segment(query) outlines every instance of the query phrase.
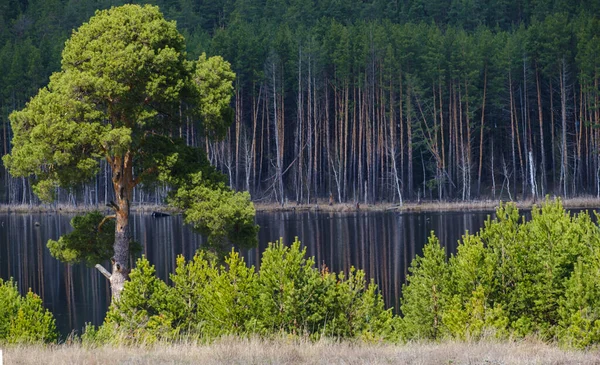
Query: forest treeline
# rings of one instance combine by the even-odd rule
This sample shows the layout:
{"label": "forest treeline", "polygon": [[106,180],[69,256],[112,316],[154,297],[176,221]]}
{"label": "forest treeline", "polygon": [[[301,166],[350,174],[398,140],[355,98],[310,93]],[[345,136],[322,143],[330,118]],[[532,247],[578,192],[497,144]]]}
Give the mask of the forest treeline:
{"label": "forest treeline", "polygon": [[[189,59],[197,58],[202,52],[223,55],[237,75],[231,128],[222,142],[208,142],[192,120],[172,133],[185,137],[189,145],[204,146],[212,163],[226,174],[233,189],[249,190],[255,200],[306,203],[331,196],[337,201],[376,202],[409,199],[471,199],[483,197],[518,199],[552,193],[565,196],[600,194],[599,72],[600,36],[600,1],[378,1],[214,1],[166,0],[150,2],[159,6],[167,19],[174,19],[187,41]],[[72,29],[82,24],[97,9],[121,5],[123,1],[0,0],[0,99],[3,155],[10,151],[11,131],[7,115],[23,106],[48,80],[49,75],[60,68],[60,53]],[[106,167],[96,180],[76,191],[61,191],[58,196],[63,202],[92,204],[112,200]],[[4,203],[35,203],[28,179],[13,179],[3,172],[0,199]],[[138,202],[159,202],[166,192],[155,185],[152,191],[136,191]]]}

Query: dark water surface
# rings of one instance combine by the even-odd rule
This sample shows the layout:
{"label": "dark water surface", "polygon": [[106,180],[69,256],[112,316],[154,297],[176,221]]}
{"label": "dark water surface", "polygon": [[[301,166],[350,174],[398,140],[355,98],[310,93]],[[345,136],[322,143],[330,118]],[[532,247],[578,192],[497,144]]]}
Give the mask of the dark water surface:
{"label": "dark water surface", "polygon": [[[387,306],[396,306],[409,264],[416,254],[420,254],[430,232],[434,231],[448,252],[455,252],[458,240],[465,231],[477,232],[491,212],[442,212],[430,213],[358,212],[351,213],[287,212],[283,213],[258,213],[256,219],[261,228],[259,234],[259,247],[244,253],[249,265],[259,266],[260,253],[272,242],[282,237],[289,245],[297,236],[307,248],[308,255],[314,256],[318,265],[324,264],[332,271],[347,271],[352,266],[365,270],[368,278],[372,278],[380,285]],[[46,245],[48,239],[55,239],[70,231],[69,222],[73,215],[47,213],[49,214],[0,214],[0,279],[14,278],[23,293],[29,288],[43,298],[45,304],[56,316],[59,329],[63,335],[73,331],[80,332],[86,322],[101,324],[111,297],[107,281],[95,268],[89,268],[84,265],[67,265],[59,262],[50,255]],[[150,214],[133,214],[134,239],[141,243],[144,253],[152,264],[156,265],[157,274],[164,280],[173,271],[176,257],[181,254],[190,259],[204,240],[184,225],[180,216],[153,218]]]}

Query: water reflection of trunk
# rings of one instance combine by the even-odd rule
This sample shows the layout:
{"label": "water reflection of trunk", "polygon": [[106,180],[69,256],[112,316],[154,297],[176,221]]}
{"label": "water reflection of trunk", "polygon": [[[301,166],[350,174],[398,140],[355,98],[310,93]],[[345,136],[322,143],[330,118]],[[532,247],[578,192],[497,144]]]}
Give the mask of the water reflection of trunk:
{"label": "water reflection of trunk", "polygon": [[380,275],[381,291],[387,306],[391,306],[389,285],[390,281],[389,270],[390,265],[388,264],[391,257],[389,253],[390,249],[389,244],[391,241],[390,235],[392,230],[387,230],[381,229],[386,226],[391,226],[391,222],[389,221],[389,217],[384,217],[382,223],[381,221],[378,227],[378,230],[383,237],[382,244],[382,250],[381,255],[382,265],[378,265]]}
{"label": "water reflection of trunk", "polygon": [[[350,270],[351,262],[351,250],[349,246],[350,240],[349,224],[342,224],[342,220],[338,218],[338,223],[339,231],[344,233],[343,234],[339,243],[343,253],[343,265],[341,266],[344,271],[347,272]],[[350,218],[351,222],[353,218]]]}
{"label": "water reflection of trunk", "polygon": [[[316,244],[315,251],[316,261],[317,267],[318,267],[324,264],[322,247],[321,242],[322,235],[320,234],[311,235],[311,236],[316,238],[315,241],[315,246]],[[314,227],[314,231],[310,233],[317,232],[322,232],[320,225],[321,219],[311,219],[312,222],[314,222],[313,227]]]}
{"label": "water reflection of trunk", "polygon": [[[353,254],[351,260],[351,262],[355,263],[356,266],[358,266],[359,258],[363,256],[359,256],[360,246],[362,239],[356,244],[356,248],[357,249],[353,250]],[[361,238],[359,235],[360,217],[361,217],[360,213],[357,213],[355,220],[354,229],[354,237],[357,237]]]}
{"label": "water reflection of trunk", "polygon": [[72,281],[71,264],[65,264],[65,273],[64,277],[65,283],[65,291],[67,302],[67,309],[69,325],[69,328],[73,328],[73,319],[72,312],[73,314],[72,297]]}
{"label": "water reflection of trunk", "polygon": [[[28,252],[28,246],[24,245],[20,251],[21,255],[20,254],[21,259],[19,263],[20,268],[20,272],[22,276],[22,281],[26,284],[27,288],[31,286],[29,279],[28,267],[30,266]],[[24,217],[23,222],[23,226],[26,230],[28,237],[29,235],[29,230],[26,228],[32,226],[28,224],[27,219],[31,220],[31,217]],[[26,288],[21,288],[22,292],[26,292]]]}
{"label": "water reflection of trunk", "polygon": [[36,245],[37,258],[36,256],[37,263],[37,288],[33,290],[35,290],[37,294],[39,294],[43,301],[45,299],[44,280],[44,272],[43,251],[43,247],[41,235],[41,230],[39,226],[35,227]]}
{"label": "water reflection of trunk", "polygon": [[404,229],[403,225],[404,221],[404,216],[400,214],[397,217],[397,224],[392,224],[392,239],[394,239],[393,245],[394,249],[393,260],[393,274],[392,278],[394,285],[393,289],[395,294],[393,295],[394,301],[393,305],[399,309],[399,304],[397,301],[400,296],[401,285],[403,281],[401,269],[402,265],[402,248],[406,247],[406,242],[403,238]]}
{"label": "water reflection of trunk", "polygon": [[367,280],[373,279],[378,282],[376,267],[379,267],[377,260],[377,245],[378,247],[377,237],[376,233],[378,225],[375,221],[374,217],[365,217],[365,223],[368,228],[368,238],[369,236],[368,245],[368,255],[369,265],[368,270],[369,276]]}
{"label": "water reflection of trunk", "polygon": [[[338,224],[338,220],[339,221],[334,213],[330,213],[328,221],[329,225],[328,237],[329,247],[329,252],[326,256],[333,267],[343,268],[343,256],[344,252],[341,246],[341,239],[343,239],[343,233]],[[335,256],[335,250],[338,250],[339,255]]]}
{"label": "water reflection of trunk", "polygon": [[359,268],[365,270],[368,274],[366,263],[367,252],[366,247],[366,235],[365,230],[367,226],[366,224],[366,219],[363,214],[359,213],[359,222],[358,227],[360,234],[360,239],[359,244],[360,248],[359,252],[360,260],[360,264]]}
{"label": "water reflection of trunk", "polygon": [[408,220],[409,242],[405,249],[404,264],[404,278],[405,278],[404,282],[406,282],[406,278],[408,274],[408,269],[410,265],[412,258],[416,255],[415,234],[415,215],[410,215]]}
{"label": "water reflection of trunk", "polygon": [[101,323],[102,319],[99,314],[101,309],[99,308],[100,302],[99,293],[100,291],[98,283],[98,275],[92,274],[94,275],[89,275],[89,269],[86,277],[90,279],[91,297],[92,311],[95,324],[96,323]]}

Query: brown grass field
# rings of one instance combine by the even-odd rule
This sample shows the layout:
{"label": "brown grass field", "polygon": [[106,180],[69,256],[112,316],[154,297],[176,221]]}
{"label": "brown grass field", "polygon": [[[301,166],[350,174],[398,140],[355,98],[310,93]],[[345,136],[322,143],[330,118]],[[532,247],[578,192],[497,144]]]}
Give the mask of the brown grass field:
{"label": "brown grass field", "polygon": [[373,344],[324,340],[315,343],[301,340],[272,340],[225,338],[214,343],[201,345],[183,344],[168,344],[140,347],[109,347],[85,348],[80,345],[26,346],[3,347],[4,365],[21,364],[171,364],[364,364],[443,364],[447,365],[468,364],[484,364],[489,365],[514,364],[600,364],[600,350],[578,351],[564,350],[558,347],[534,341],[508,342],[496,343],[491,342],[463,343],[454,342],[432,343],[410,343],[401,345]]}

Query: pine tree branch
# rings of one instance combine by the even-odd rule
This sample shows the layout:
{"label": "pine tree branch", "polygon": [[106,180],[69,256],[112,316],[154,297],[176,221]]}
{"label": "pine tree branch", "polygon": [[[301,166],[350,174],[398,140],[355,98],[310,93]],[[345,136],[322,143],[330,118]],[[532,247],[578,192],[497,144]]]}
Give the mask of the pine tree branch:
{"label": "pine tree branch", "polygon": [[107,205],[107,206],[111,208],[116,212],[118,212],[120,209],[118,205],[112,201],[111,201],[105,205]]}
{"label": "pine tree branch", "polygon": [[101,265],[100,264],[96,264],[95,267],[97,269],[109,280],[110,280],[112,275]]}
{"label": "pine tree branch", "polygon": [[101,222],[99,223],[98,227],[98,231],[101,231],[102,227],[105,223],[107,221],[110,219],[116,219],[116,215],[107,215],[109,216],[105,216]]}

